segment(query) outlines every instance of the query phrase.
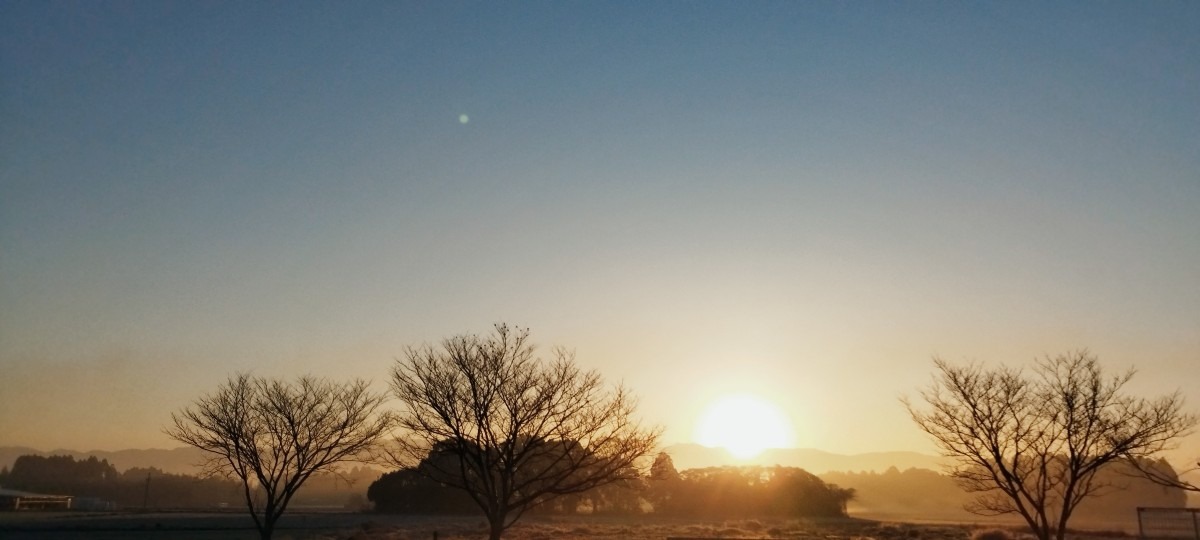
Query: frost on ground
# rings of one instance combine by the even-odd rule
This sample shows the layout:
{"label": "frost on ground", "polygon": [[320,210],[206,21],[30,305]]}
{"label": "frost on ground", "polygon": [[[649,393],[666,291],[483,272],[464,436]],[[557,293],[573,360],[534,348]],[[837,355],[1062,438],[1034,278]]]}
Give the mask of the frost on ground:
{"label": "frost on ground", "polygon": [[[804,540],[967,540],[974,530],[969,526],[895,524],[856,520],[817,522],[798,520],[734,520],[713,522],[623,519],[529,519],[519,523],[507,531],[504,538],[511,540],[591,540],[603,539],[662,540],[669,538],[795,539]],[[475,540],[486,537],[486,527],[482,520],[463,519],[407,524],[390,524],[371,521],[365,523],[357,530],[329,538],[333,540],[429,540],[435,537],[439,540]],[[1013,538],[1021,538],[1020,533],[1013,533]]]}
{"label": "frost on ground", "polygon": [[[847,519],[825,520],[778,520],[766,519],[710,520],[646,516],[630,517],[577,516],[573,517],[527,516],[505,534],[505,540],[664,540],[672,538],[703,539],[878,540],[1033,540],[1023,527],[993,523],[969,525]],[[154,513],[0,512],[0,538],[22,540],[252,540],[258,537],[247,515],[239,513],[158,512]],[[317,512],[285,515],[282,528],[275,533],[276,540],[431,540],[467,540],[480,540],[487,537],[486,521],[478,516],[449,517]],[[1069,533],[1068,540],[1129,540],[1129,536],[1118,531]]]}

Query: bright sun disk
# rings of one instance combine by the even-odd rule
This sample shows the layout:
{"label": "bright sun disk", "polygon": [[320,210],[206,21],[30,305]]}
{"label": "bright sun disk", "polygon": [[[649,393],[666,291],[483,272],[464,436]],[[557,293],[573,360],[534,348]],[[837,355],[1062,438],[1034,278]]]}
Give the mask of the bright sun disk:
{"label": "bright sun disk", "polygon": [[794,445],[795,433],[791,422],[777,407],[762,399],[752,395],[734,395],[721,398],[711,404],[699,418],[694,439],[704,446],[725,448],[736,457],[743,459],[752,458],[768,448],[786,448]]}

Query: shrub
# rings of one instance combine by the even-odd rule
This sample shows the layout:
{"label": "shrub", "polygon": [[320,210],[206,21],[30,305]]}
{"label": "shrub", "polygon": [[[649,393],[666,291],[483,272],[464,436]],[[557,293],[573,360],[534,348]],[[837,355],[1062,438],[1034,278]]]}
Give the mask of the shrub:
{"label": "shrub", "polygon": [[1002,529],[986,529],[984,530],[977,530],[972,533],[969,540],[1014,540],[1013,535],[1007,531]]}

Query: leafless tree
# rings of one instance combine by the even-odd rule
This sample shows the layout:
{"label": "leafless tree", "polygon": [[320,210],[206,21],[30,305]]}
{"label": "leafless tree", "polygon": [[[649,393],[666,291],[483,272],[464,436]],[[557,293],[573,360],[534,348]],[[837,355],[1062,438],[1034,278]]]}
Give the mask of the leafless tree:
{"label": "leafless tree", "polygon": [[298,378],[294,383],[239,374],[232,377],[213,394],[203,396],[192,405],[172,415],[173,426],[165,430],[170,437],[206,452],[205,473],[235,477],[241,480],[245,502],[261,537],[266,540],[272,536],[277,522],[295,493],[310,476],[320,471],[335,471],[339,464],[368,458],[395,426],[395,414],[378,410],[386,400],[386,394],[370,392],[368,382],[357,380],[342,384],[307,376]]}
{"label": "leafless tree", "polygon": [[987,370],[978,365],[956,366],[935,358],[938,373],[933,383],[920,393],[928,408],[921,408],[904,398],[904,402],[916,424],[934,439],[943,455],[956,461],[950,472],[966,490],[981,494],[968,510],[984,515],[1019,514],[1040,540],[1063,539],[1072,513],[1082,501],[1109,486],[1095,478],[1102,466],[1126,457],[1150,458],[1193,430],[1198,418],[1183,411],[1183,400],[1178,392],[1153,400],[1131,397],[1121,391],[1135,371],[1106,377],[1094,356],[1083,350],[1037,361],[1033,376],[1005,367]]}
{"label": "leafless tree", "polygon": [[607,388],[596,371],[581,371],[570,352],[557,348],[553,362],[545,363],[536,358],[526,330],[511,330],[501,323],[490,336],[461,335],[444,340],[441,347],[409,348],[393,369],[392,389],[405,406],[401,412],[398,461],[404,464],[422,462],[420,469],[436,481],[464,490],[484,513],[490,525],[489,539],[496,540],[530,508],[556,496],[577,493],[637,476],[635,465],[656,446],[660,430],[643,428],[634,417],[636,401],[624,387]]}

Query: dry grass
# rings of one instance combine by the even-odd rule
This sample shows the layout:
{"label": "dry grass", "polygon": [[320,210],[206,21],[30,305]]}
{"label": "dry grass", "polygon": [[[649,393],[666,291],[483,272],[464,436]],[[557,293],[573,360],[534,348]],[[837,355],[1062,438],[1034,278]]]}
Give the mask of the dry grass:
{"label": "dry grass", "polygon": [[1002,529],[981,529],[973,532],[970,537],[970,540],[1014,540],[1013,535],[1007,531]]}
{"label": "dry grass", "polygon": [[[662,540],[669,538],[714,538],[812,540],[1032,540],[1031,536],[1018,527],[850,519],[830,520],[783,520],[761,519],[722,520],[676,519],[648,516],[626,518],[604,517],[560,517],[528,516],[505,534],[505,540]],[[234,513],[127,513],[93,514],[72,512],[40,514],[23,512],[0,515],[0,538],[55,540],[94,538],[106,540],[251,540],[256,536],[247,516]],[[478,540],[486,537],[486,522],[480,517],[432,517],[342,513],[298,513],[285,516],[277,535],[278,540],[430,540],[437,534],[438,540]],[[1070,532],[1068,540],[1129,540],[1120,532]]]}
{"label": "dry grass", "polygon": [[[671,538],[700,538],[810,540],[1032,540],[1032,536],[1018,530],[962,524],[920,524],[849,519],[839,520],[778,520],[760,519],[708,521],[646,517],[642,518],[595,518],[591,517],[551,518],[532,517],[524,520],[513,527],[504,535],[506,540],[660,540]],[[339,536],[330,536],[327,540],[431,540],[436,531],[438,540],[477,540],[486,537],[486,526],[482,519],[459,518],[408,524],[404,523],[381,524],[369,521],[359,529]],[[1072,532],[1067,537],[1074,540],[1105,540],[1124,535],[1120,533],[1088,532]]]}
{"label": "dry grass", "polygon": [[[855,520],[816,521],[802,520],[762,520],[758,519],[715,521],[658,519],[654,518],[630,519],[581,518],[531,518],[517,524],[506,533],[505,538],[512,540],[593,540],[613,539],[634,540],[663,540],[667,538],[728,538],[751,539],[838,540],[967,540],[971,530],[965,526],[923,526]],[[430,540],[436,531],[438,540],[475,540],[486,536],[486,529],[482,520],[461,519],[409,524],[384,525],[369,521],[360,529],[335,538],[339,540]]]}

